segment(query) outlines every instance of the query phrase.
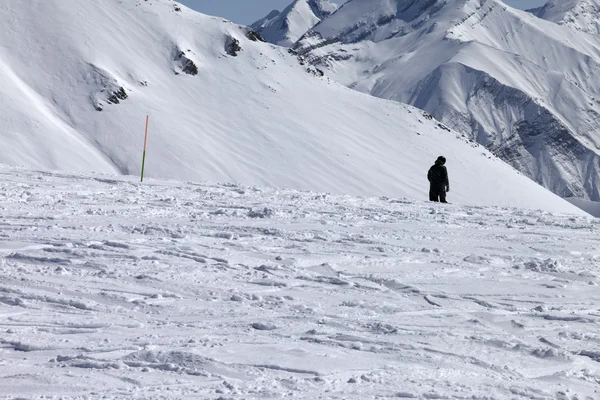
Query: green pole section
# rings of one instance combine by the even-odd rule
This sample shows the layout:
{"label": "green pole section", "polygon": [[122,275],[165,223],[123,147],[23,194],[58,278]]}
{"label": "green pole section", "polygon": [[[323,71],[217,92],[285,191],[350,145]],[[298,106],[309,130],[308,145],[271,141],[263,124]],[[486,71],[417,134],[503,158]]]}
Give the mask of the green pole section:
{"label": "green pole section", "polygon": [[143,156],[142,163],[141,176],[141,180],[139,181],[143,182],[144,176],[145,165],[146,153],[147,140],[149,123],[149,116],[147,116],[146,119],[146,125],[144,141]]}
{"label": "green pole section", "polygon": [[143,182],[144,176],[145,161],[146,157],[146,150],[144,150],[143,153],[142,165],[141,174],[141,182]]}

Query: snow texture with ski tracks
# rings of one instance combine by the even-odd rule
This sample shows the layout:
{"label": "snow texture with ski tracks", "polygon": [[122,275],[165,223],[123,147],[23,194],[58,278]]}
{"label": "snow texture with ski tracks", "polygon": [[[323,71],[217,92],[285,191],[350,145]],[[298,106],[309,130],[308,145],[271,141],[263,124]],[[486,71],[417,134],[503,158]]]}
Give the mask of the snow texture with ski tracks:
{"label": "snow texture with ski tracks", "polygon": [[592,400],[600,397],[600,291],[599,220],[590,217],[507,208],[436,205],[403,198],[368,198],[241,186],[152,180],[141,185],[135,178],[46,172],[0,167],[0,398],[105,399],[143,398],[148,399],[372,399],[395,398],[432,399],[529,399]]}

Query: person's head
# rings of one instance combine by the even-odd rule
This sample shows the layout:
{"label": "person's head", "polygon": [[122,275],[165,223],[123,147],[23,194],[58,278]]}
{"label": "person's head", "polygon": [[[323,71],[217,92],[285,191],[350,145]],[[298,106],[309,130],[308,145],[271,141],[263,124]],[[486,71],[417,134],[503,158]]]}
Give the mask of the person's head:
{"label": "person's head", "polygon": [[435,162],[436,165],[445,165],[446,161],[446,158],[443,156],[439,156]]}

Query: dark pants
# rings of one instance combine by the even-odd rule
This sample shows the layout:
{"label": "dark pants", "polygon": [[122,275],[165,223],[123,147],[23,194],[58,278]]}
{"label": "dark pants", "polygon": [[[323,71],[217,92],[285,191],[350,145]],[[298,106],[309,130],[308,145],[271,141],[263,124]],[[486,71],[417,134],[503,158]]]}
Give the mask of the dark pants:
{"label": "dark pants", "polygon": [[436,202],[447,203],[446,198],[446,193],[445,188],[430,187],[429,197],[429,201]]}

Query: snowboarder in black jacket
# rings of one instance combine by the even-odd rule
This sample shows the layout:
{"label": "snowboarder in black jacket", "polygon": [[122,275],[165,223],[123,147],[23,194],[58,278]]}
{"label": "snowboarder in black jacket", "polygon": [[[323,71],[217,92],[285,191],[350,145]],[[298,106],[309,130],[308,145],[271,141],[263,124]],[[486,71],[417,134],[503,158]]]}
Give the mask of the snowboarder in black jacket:
{"label": "snowboarder in black jacket", "polygon": [[430,168],[427,176],[430,183],[430,188],[429,197],[430,201],[436,202],[447,203],[446,198],[446,193],[450,191],[448,175],[447,170],[445,166],[446,158],[440,155],[436,160],[434,165]]}

